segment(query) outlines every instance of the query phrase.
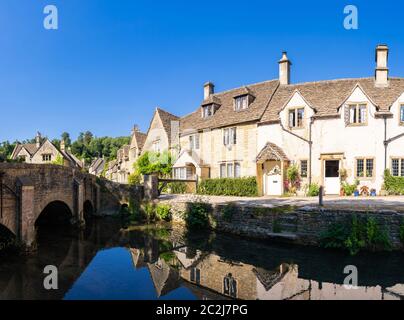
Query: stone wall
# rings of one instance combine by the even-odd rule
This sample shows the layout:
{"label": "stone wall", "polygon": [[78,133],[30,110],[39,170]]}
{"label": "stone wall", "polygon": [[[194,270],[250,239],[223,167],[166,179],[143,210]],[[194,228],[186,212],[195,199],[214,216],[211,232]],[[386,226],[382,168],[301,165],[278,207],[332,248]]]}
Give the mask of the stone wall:
{"label": "stone wall", "polygon": [[[349,210],[344,210],[324,209],[316,207],[288,208],[272,208],[240,206],[236,207],[232,212],[230,219],[225,219],[222,212],[225,205],[221,204],[217,205],[213,205],[213,211],[211,217],[216,230],[250,238],[265,239],[272,239],[306,245],[318,245],[321,233],[327,230],[332,223],[345,222],[351,221],[353,215],[358,215],[358,217],[373,217],[381,228],[386,228],[389,234],[392,244],[395,249],[401,249],[403,245],[400,240],[400,226],[404,221],[404,213],[388,210],[384,210],[372,212]],[[184,212],[186,212],[188,204],[184,202],[164,201],[160,201],[170,204],[173,217],[173,221],[179,223],[184,223]]]}
{"label": "stone wall", "polygon": [[97,213],[100,215],[112,215],[118,213],[122,205],[128,205],[130,200],[139,201],[144,198],[144,188],[141,186],[133,186],[126,184],[122,184],[105,179],[99,179],[98,181],[101,187],[101,200],[100,198],[101,204],[100,203],[101,210]]}

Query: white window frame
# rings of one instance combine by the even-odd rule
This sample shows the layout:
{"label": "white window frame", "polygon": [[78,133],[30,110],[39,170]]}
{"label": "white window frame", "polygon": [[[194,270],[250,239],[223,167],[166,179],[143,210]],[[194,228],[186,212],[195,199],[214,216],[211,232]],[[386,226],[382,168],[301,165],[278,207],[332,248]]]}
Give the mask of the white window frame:
{"label": "white window frame", "polygon": [[[368,119],[368,105],[369,104],[361,102],[363,103],[350,103],[348,104],[349,116],[349,124],[353,126],[362,126],[367,125]],[[364,107],[364,114],[362,114],[361,109],[362,111]]]}
{"label": "white window frame", "polygon": [[42,161],[45,162],[51,162],[52,160],[52,154],[42,154]]}
{"label": "white window frame", "polygon": [[[305,108],[303,107],[298,107],[294,108],[290,108],[288,111],[288,124],[289,128],[294,129],[300,129],[304,127]],[[301,110],[302,112],[302,117],[299,124],[299,116]],[[291,115],[293,115],[293,119],[291,119]]]}
{"label": "white window frame", "polygon": [[228,161],[230,162],[226,162],[220,163],[219,170],[220,179],[221,178],[239,178],[242,176],[241,173],[241,163],[238,161]]}
{"label": "white window frame", "polygon": [[204,118],[208,118],[214,115],[214,104],[210,104],[202,106],[202,117]]}
{"label": "white window frame", "polygon": [[154,141],[153,142],[153,151],[157,153],[160,153],[161,151],[161,146],[160,144],[161,140],[156,140]]}
{"label": "white window frame", "polygon": [[189,137],[189,149],[192,150],[199,150],[200,146],[200,136],[198,132],[197,134],[191,135]]}
{"label": "white window frame", "polygon": [[[391,166],[390,171],[392,176],[399,177],[404,177],[404,157],[391,157]],[[398,174],[396,175],[394,174],[393,169],[393,161],[398,161]]]}
{"label": "white window frame", "polygon": [[235,111],[239,111],[247,109],[249,106],[248,95],[240,95],[242,96],[235,97],[234,100],[234,105]]}
{"label": "white window frame", "polygon": [[230,127],[232,128],[227,128],[223,129],[223,143],[225,146],[232,145],[236,145],[237,143],[237,128],[235,127]]}

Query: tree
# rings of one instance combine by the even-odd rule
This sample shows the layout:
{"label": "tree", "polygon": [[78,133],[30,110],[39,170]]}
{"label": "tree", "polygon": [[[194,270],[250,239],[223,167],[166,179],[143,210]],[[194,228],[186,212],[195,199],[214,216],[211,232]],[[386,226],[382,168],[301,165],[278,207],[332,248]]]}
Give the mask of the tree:
{"label": "tree", "polygon": [[63,132],[61,135],[62,140],[65,142],[65,146],[67,147],[71,147],[72,142],[71,141],[70,134],[67,132]]}
{"label": "tree", "polygon": [[143,175],[157,174],[161,176],[167,176],[171,174],[172,170],[172,158],[170,153],[166,151],[162,153],[146,152],[141,156],[139,157],[137,161],[134,165],[135,171],[140,174]]}

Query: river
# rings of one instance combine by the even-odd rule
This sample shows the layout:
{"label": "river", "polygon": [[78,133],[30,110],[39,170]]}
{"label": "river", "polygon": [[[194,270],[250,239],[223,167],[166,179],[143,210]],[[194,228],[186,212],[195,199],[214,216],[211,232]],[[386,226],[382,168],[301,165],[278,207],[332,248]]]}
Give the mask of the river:
{"label": "river", "polygon": [[[10,253],[0,255],[0,299],[64,299],[68,300],[85,299],[122,299],[126,300],[165,299],[233,299],[264,300],[294,299],[299,300],[361,299],[404,299],[404,253],[362,254],[352,257],[344,253],[312,248],[277,244],[266,241],[255,241],[209,232],[186,232],[180,228],[173,228],[168,225],[134,227],[128,230],[122,228],[124,222],[117,218],[91,220],[85,230],[63,229],[40,230],[38,237],[38,248],[36,252],[27,256]],[[46,276],[43,271],[46,265],[55,265],[58,271],[58,290],[45,290],[43,283]],[[345,266],[355,266],[358,272],[358,286],[354,288],[344,286],[344,279],[349,275],[344,273]]]}

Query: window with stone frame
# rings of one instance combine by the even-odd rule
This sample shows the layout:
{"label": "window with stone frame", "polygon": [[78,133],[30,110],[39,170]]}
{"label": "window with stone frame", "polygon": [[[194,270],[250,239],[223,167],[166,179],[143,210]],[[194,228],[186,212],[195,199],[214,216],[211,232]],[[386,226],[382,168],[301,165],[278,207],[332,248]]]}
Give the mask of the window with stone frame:
{"label": "window with stone frame", "polygon": [[200,141],[200,137],[198,132],[197,134],[191,135],[189,137],[189,146],[190,150],[199,150]]}
{"label": "window with stone frame", "polygon": [[349,104],[349,124],[356,125],[365,125],[367,122],[367,104]]}
{"label": "window with stone frame", "polygon": [[399,176],[404,177],[404,158],[392,158],[391,161],[391,175],[394,176],[398,177]]}
{"label": "window with stone frame", "polygon": [[303,127],[304,113],[304,108],[297,108],[293,109],[290,109],[289,112],[289,128],[301,128]]}
{"label": "window with stone frame", "polygon": [[202,107],[202,116],[203,118],[207,118],[213,116],[215,110],[214,109],[214,104],[208,104],[210,105],[206,105]]}
{"label": "window with stone frame", "polygon": [[237,178],[241,177],[241,164],[238,162],[228,162],[220,164],[220,178]]}
{"label": "window with stone frame", "polygon": [[232,127],[234,128],[227,128],[223,130],[223,143],[225,146],[232,145],[236,145],[237,141],[237,131],[236,127]]}
{"label": "window with stone frame", "polygon": [[44,162],[48,162],[52,161],[52,155],[50,154],[42,154],[42,161]]}
{"label": "window with stone frame", "polygon": [[238,111],[243,110],[248,108],[248,95],[241,95],[243,96],[239,96],[234,99],[235,109],[235,111]]}
{"label": "window with stone frame", "polygon": [[196,283],[196,284],[200,284],[201,274],[201,270],[198,268],[192,268],[190,271],[190,281]]}
{"label": "window with stone frame", "polygon": [[356,177],[359,178],[373,178],[374,176],[374,159],[372,158],[360,158],[356,159]]}
{"label": "window with stone frame", "polygon": [[301,160],[300,163],[300,176],[303,178],[307,178],[308,174],[308,161],[306,160]]}
{"label": "window with stone frame", "polygon": [[223,282],[223,294],[229,296],[233,298],[237,298],[237,282],[233,277],[231,273],[228,274],[228,275],[224,277]]}
{"label": "window with stone frame", "polygon": [[400,107],[400,124],[403,125],[404,125],[404,104],[401,104]]}

